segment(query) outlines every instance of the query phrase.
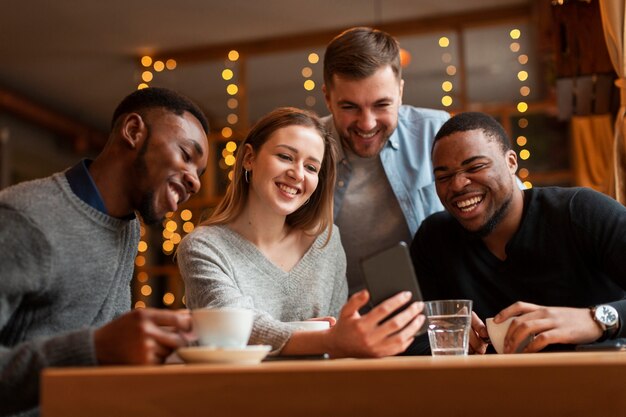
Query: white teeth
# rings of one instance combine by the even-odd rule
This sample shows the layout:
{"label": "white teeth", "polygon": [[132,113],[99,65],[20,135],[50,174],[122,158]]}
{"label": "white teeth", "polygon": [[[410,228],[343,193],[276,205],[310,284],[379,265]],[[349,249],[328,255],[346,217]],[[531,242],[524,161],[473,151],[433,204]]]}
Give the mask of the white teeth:
{"label": "white teeth", "polygon": [[287,193],[294,195],[296,195],[298,191],[298,189],[290,187],[287,186],[283,184],[280,184],[278,185],[281,190]]}
{"label": "white teeth", "polygon": [[359,136],[365,139],[367,139],[371,138],[376,135],[378,131],[374,131],[369,133],[365,133],[357,131],[355,133]]}
{"label": "white teeth", "polygon": [[175,188],[170,186],[170,190],[173,195],[174,195],[174,199],[177,204],[180,202],[181,197],[179,193],[175,190]]}
{"label": "white teeth", "polygon": [[471,211],[474,207],[474,206],[482,201],[483,197],[482,196],[478,196],[476,197],[470,198],[470,199],[457,202],[456,204],[458,208],[465,212]]}

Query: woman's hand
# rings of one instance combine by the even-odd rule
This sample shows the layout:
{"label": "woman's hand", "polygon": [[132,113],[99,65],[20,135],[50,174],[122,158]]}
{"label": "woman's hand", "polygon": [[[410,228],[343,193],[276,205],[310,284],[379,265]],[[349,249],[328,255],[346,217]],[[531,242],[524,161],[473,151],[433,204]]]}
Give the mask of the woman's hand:
{"label": "woman's hand", "polygon": [[328,332],[328,347],[327,352],[332,357],[383,357],[397,354],[406,350],[425,321],[425,317],[422,313],[423,307],[423,302],[414,302],[401,312],[385,321],[388,316],[407,303],[411,297],[411,292],[403,292],[391,297],[363,316],[358,311],[369,301],[369,294],[365,289],[352,295],[342,309],[337,323]]}

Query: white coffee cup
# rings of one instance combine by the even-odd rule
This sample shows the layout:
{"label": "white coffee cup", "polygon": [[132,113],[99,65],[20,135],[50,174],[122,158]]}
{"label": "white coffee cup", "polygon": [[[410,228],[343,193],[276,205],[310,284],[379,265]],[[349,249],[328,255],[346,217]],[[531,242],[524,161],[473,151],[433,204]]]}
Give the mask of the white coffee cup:
{"label": "white coffee cup", "polygon": [[205,308],[192,310],[191,313],[193,324],[193,329],[198,337],[198,342],[202,346],[225,348],[241,349],[246,347],[252,328],[254,315],[252,310],[237,308],[226,308]]}
{"label": "white coffee cup", "polygon": [[[501,354],[504,353],[504,340],[513,319],[517,317],[511,317],[500,323],[495,323],[493,318],[486,318],[486,325],[489,337],[491,343],[494,347],[497,353]],[[530,343],[532,336],[530,336],[522,342],[517,348],[516,353],[522,352],[526,346]]]}
{"label": "white coffee cup", "polygon": [[330,328],[330,323],[325,320],[321,321],[298,321],[288,322],[288,324],[293,326],[300,330],[315,331],[321,330],[325,330]]}

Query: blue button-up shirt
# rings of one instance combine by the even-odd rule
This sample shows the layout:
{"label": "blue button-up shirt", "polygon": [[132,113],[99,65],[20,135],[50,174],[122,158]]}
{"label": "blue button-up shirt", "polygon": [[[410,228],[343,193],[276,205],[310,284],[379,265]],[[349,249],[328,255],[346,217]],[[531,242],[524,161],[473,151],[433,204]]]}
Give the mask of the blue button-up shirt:
{"label": "blue button-up shirt", "polygon": [[[380,158],[388,180],[406,220],[411,236],[415,234],[422,221],[431,214],[444,209],[436,193],[434,181],[433,168],[430,156],[433,140],[440,127],[449,119],[449,114],[443,111],[430,109],[418,108],[404,105],[399,108],[398,126],[381,151]],[[344,195],[351,177],[351,166],[343,151],[339,145],[336,186],[334,197],[334,211],[336,219],[342,207]],[[339,143],[337,132],[332,123],[332,118],[328,117],[324,121]],[[349,218],[359,222],[358,212]],[[363,227],[372,227],[375,225],[363,225]]]}
{"label": "blue button-up shirt", "polygon": [[82,159],[79,163],[68,169],[65,173],[66,178],[73,192],[82,200],[90,206],[98,210],[103,213],[108,214],[105,204],[90,174],[88,167],[94,161],[87,159]]}

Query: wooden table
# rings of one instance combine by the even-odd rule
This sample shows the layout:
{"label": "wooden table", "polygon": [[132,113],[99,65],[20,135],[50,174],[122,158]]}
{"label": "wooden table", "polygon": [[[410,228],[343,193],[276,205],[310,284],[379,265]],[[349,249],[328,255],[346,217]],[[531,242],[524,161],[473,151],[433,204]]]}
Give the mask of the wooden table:
{"label": "wooden table", "polygon": [[626,353],[576,353],[575,352],[457,357],[398,357],[374,360],[332,360],[268,362],[257,365],[172,365],[145,367],[116,367],[48,369],[42,374],[42,417],[103,416],[270,416],[274,417],[407,416],[574,416],[595,417],[626,416]]}

